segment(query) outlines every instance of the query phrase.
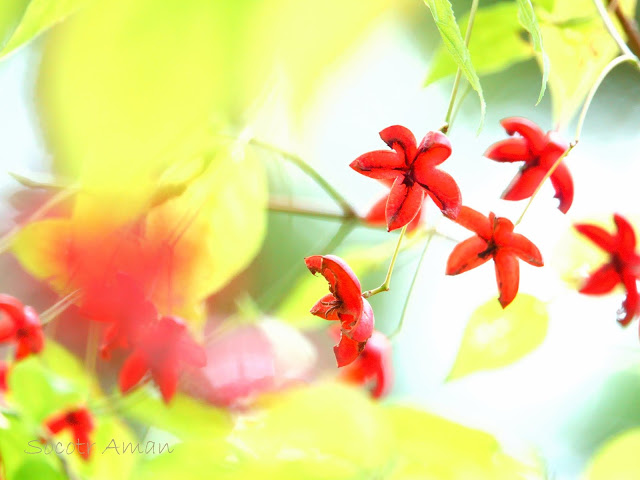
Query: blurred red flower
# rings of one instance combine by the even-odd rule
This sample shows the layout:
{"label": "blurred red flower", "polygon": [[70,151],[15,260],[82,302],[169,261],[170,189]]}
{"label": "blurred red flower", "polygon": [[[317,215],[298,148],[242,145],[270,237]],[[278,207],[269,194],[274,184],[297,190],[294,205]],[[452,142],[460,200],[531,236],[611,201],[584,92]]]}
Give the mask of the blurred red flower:
{"label": "blurred red flower", "polygon": [[44,346],[44,337],[38,313],[32,307],[23,305],[20,301],[13,297],[5,294],[0,294],[0,343],[15,343],[16,347],[15,359],[20,360],[33,353],[39,353]]}
{"label": "blurred red flower", "polygon": [[93,417],[89,410],[84,407],[68,411],[65,411],[47,420],[45,424],[52,434],[56,434],[64,430],[70,430],[73,437],[73,442],[87,445],[83,452],[78,445],[78,453],[87,461],[90,454],[90,434],[95,427]]}

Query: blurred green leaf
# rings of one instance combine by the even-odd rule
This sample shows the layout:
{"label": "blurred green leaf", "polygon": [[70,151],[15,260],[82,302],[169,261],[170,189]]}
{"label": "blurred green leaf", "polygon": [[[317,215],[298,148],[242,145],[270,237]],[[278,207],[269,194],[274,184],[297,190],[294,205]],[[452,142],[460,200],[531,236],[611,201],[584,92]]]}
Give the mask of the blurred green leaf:
{"label": "blurred green leaf", "polygon": [[538,100],[538,104],[542,99],[545,92],[549,74],[549,59],[544,49],[542,37],[541,33],[531,0],[518,0],[518,18],[522,26],[530,33],[534,50],[538,55],[542,64],[542,84]]}
{"label": "blurred green leaf", "polygon": [[126,417],[168,432],[183,440],[225,437],[232,428],[232,419],[228,412],[181,394],[176,395],[170,404],[166,405],[159,396],[153,395],[148,391],[135,393],[141,397],[127,404],[124,413]]}
{"label": "blurred green leaf", "polygon": [[[478,74],[483,75],[498,72],[505,69],[511,65],[531,58],[533,53],[529,44],[520,37],[521,28],[517,20],[518,7],[515,2],[506,1],[484,7],[478,10],[474,22],[474,29],[469,48],[471,58]],[[429,84],[447,76],[455,74],[457,69],[457,65],[444,45],[441,45],[436,52],[426,81]],[[466,32],[469,17],[467,13],[460,21],[462,31]]]}
{"label": "blurred green leaf", "polygon": [[430,10],[445,46],[457,65],[461,70],[471,86],[477,93],[479,97],[481,106],[481,125],[484,119],[486,106],[480,81],[473,65],[470,54],[458,27],[451,4],[449,0],[424,0]]}
{"label": "blurred green leaf", "polygon": [[2,9],[0,9],[0,58],[1,58],[32,39],[45,30],[68,17],[91,0],[3,0]]}
{"label": "blurred green leaf", "polygon": [[554,6],[555,0],[533,0],[534,7],[535,6],[539,6],[548,12],[552,11]]}
{"label": "blurred green leaf", "polygon": [[546,336],[549,319],[545,304],[533,296],[520,293],[510,305],[504,310],[494,298],[475,310],[468,322],[454,366],[448,377],[448,380],[456,379],[478,371],[495,369],[509,365],[522,358],[540,345]]}
{"label": "blurred green leaf", "polygon": [[[582,104],[588,92],[604,68],[618,53],[619,49],[605,28],[591,0],[577,0],[570,2],[555,2],[551,15],[541,24],[540,28],[550,62],[549,85],[551,92],[554,119],[562,126],[568,123]],[[620,3],[626,13],[635,11],[636,0],[622,0]],[[578,23],[570,21],[578,19]]]}
{"label": "blurred green leaf", "polygon": [[467,427],[435,415],[409,407],[393,406],[385,409],[394,430],[399,456],[395,464],[395,470],[390,479],[397,480],[423,478],[445,480],[453,480],[465,478],[484,479],[519,479],[542,478],[531,474],[539,473],[539,465],[525,464],[504,454],[497,440],[488,433]]}
{"label": "blurred green leaf", "polygon": [[638,472],[640,472],[640,457],[637,455],[640,448],[640,428],[634,428],[607,440],[601,448],[596,453],[591,460],[583,478],[586,480],[634,480],[638,478]]}
{"label": "blurred green leaf", "polygon": [[[2,458],[2,466],[0,471],[4,472],[7,480],[22,479],[20,480],[48,479],[56,480],[64,478],[61,466],[55,454],[46,455],[41,453],[36,453],[42,446],[38,440],[37,431],[34,427],[34,423],[12,415],[8,415],[4,419],[0,416],[0,458]],[[33,442],[31,447],[28,442]],[[30,454],[24,452],[32,452]]]}
{"label": "blurred green leaf", "polygon": [[85,402],[89,394],[89,382],[85,374],[68,352],[51,341],[47,341],[45,348],[40,356],[31,356],[15,364],[12,368],[8,379],[9,387],[9,401],[19,409],[21,413],[31,419],[35,424],[39,424],[49,416],[66,408]]}

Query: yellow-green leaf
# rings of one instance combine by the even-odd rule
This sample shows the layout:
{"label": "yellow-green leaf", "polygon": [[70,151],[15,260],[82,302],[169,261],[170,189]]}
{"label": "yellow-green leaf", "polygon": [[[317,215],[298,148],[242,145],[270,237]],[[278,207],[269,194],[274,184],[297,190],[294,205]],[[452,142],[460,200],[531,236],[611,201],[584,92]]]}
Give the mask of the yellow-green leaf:
{"label": "yellow-green leaf", "polygon": [[542,37],[540,29],[533,7],[530,0],[518,0],[518,18],[522,26],[530,33],[534,49],[540,59],[542,70],[542,84],[538,100],[538,104],[541,101],[546,89],[546,85],[548,80],[549,70],[549,59],[544,49]]}
{"label": "yellow-green leaf", "polygon": [[68,17],[91,0],[3,0],[2,7],[0,11],[0,58],[6,55],[24,44],[45,30]]}
{"label": "yellow-green leaf", "polygon": [[[474,28],[469,50],[471,58],[478,74],[483,75],[497,72],[505,69],[511,65],[531,58],[534,54],[529,44],[521,38],[520,33],[521,28],[517,20],[518,8],[515,2],[506,1],[487,6],[478,10],[474,22]],[[429,84],[447,76],[455,74],[457,69],[457,65],[444,45],[440,45],[434,57],[428,76],[425,83]],[[462,31],[466,32],[469,17],[467,13],[460,21]]]}
{"label": "yellow-green leaf", "polygon": [[543,341],[547,333],[548,321],[548,315],[546,307],[543,302],[532,296],[520,293],[512,303],[505,309],[494,299],[482,305],[475,310],[468,322],[454,366],[449,375],[448,380],[456,379],[478,371],[497,369],[512,364],[538,347]]}
{"label": "yellow-green leaf", "polygon": [[491,479],[499,479],[503,480],[541,478],[533,475],[540,472],[540,465],[535,462],[524,463],[506,455],[497,440],[491,435],[483,431],[467,427],[439,416],[409,407],[393,406],[385,409],[393,428],[399,454],[395,462],[395,470],[390,478],[394,480],[425,479],[452,480],[464,478]]}
{"label": "yellow-green leaf", "polygon": [[461,70],[471,86],[477,93],[480,99],[481,111],[481,126],[484,119],[486,106],[480,81],[473,65],[469,51],[462,36],[456,21],[452,6],[449,0],[424,0],[430,10],[445,46],[457,65]]}
{"label": "yellow-green leaf", "polygon": [[607,440],[601,448],[596,453],[591,460],[584,477],[587,480],[634,480],[638,478],[638,472],[640,472],[640,456],[637,455],[640,448],[640,428],[633,428]]}
{"label": "yellow-green leaf", "polygon": [[[551,15],[541,24],[540,28],[550,62],[549,86],[552,96],[553,114],[555,121],[562,125],[566,125],[581,106],[588,92],[604,68],[619,52],[618,47],[605,28],[591,0],[577,0],[570,2],[555,2]],[[619,2],[626,13],[635,11],[636,0],[627,0]]]}

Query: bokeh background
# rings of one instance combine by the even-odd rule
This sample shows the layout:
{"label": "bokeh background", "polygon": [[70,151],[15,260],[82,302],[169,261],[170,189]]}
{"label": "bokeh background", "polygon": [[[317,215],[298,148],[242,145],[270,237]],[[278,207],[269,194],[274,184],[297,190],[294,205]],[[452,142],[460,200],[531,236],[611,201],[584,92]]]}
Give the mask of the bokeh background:
{"label": "bokeh background", "polygon": [[[141,21],[140,12],[152,3],[140,1],[139,11],[122,2],[108,14],[129,19],[118,26],[113,44],[100,36],[109,31],[108,21],[80,13],[0,61],[0,169],[46,180],[79,176],[88,154],[98,166],[87,181],[113,183],[114,192],[136,187],[131,161],[163,154],[173,142],[190,142],[175,132],[204,127],[209,135],[235,139],[254,138],[297,154],[311,165],[363,215],[386,188],[356,174],[347,165],[361,153],[384,147],[377,132],[396,123],[410,128],[418,138],[442,123],[449,99],[452,75],[424,87],[441,42],[428,10],[421,1],[325,2],[321,6],[288,0],[166,3],[156,17]],[[589,298],[575,292],[579,281],[600,258],[570,232],[575,221],[609,221],[613,211],[640,221],[637,198],[640,109],[640,78],[631,66],[621,65],[606,79],[591,105],[580,142],[567,161],[577,189],[574,204],[567,216],[558,212],[550,185],[543,188],[519,228],[541,248],[546,268],[521,267],[520,292],[539,298],[548,313],[548,330],[541,346],[511,365],[447,381],[472,312],[496,296],[493,267],[487,265],[457,278],[444,276],[446,260],[454,242],[435,236],[428,250],[409,303],[403,330],[394,341],[395,388],[385,402],[406,402],[464,424],[490,432],[515,451],[536,452],[553,478],[577,478],[607,439],[640,425],[640,351],[637,322],[622,330],[614,320],[624,292]],[[397,235],[359,225],[336,243],[340,222],[268,211],[263,238],[261,227],[229,235],[256,239],[227,248],[226,255],[244,258],[217,284],[208,300],[208,322],[236,314],[239,302],[305,330],[322,349],[319,362],[327,368],[331,363],[330,339],[323,339],[322,323],[308,314],[308,299],[322,295],[325,283],[308,275],[301,258],[313,254],[336,254],[352,260],[365,290],[383,281]],[[575,117],[560,118],[553,87],[536,107],[541,75],[537,61],[525,46],[520,61],[481,76],[488,111],[481,132],[478,100],[473,91],[466,96],[450,134],[454,154],[442,167],[457,179],[466,205],[516,219],[525,205],[498,199],[518,167],[489,161],[481,155],[490,144],[506,137],[498,120],[513,115],[528,117],[546,129],[559,127],[568,140],[573,136]],[[239,171],[230,189],[241,193],[243,179],[266,175],[270,200],[339,214],[339,208],[312,180],[271,150],[248,147],[256,166]],[[390,292],[371,298],[378,330],[391,333],[397,325],[424,241],[409,242],[398,258]],[[30,277],[11,254],[0,256],[0,288],[45,309],[56,296]],[[5,231],[11,228],[17,209],[37,200],[16,202],[25,189],[7,174],[0,176],[0,213]],[[425,223],[461,240],[469,234],[442,217],[433,204],[427,204]],[[555,0],[578,17],[594,17],[591,8],[577,9],[577,1]],[[158,38],[166,39],[143,63],[137,49]],[[233,193],[216,207],[246,215]],[[575,56],[589,62],[580,49],[586,37],[575,37]],[[462,18],[471,2],[455,1],[454,10]],[[211,236],[225,236],[228,223],[214,226]],[[495,38],[497,55],[511,41]],[[552,52],[552,73],[562,59]],[[509,2],[481,1],[481,8]],[[189,32],[183,45],[172,39]],[[528,46],[515,21],[518,38]],[[248,222],[262,222],[256,213]]]}

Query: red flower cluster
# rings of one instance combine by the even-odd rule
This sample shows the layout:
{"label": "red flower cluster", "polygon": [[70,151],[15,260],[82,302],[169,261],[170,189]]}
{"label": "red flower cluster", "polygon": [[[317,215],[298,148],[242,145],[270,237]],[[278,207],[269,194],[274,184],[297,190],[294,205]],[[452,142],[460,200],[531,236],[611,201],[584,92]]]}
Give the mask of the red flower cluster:
{"label": "red flower cluster", "polygon": [[456,275],[480,266],[490,259],[494,259],[497,283],[500,294],[499,300],[503,308],[510,304],[517,294],[519,285],[519,258],[534,266],[543,266],[543,261],[540,253],[534,244],[524,236],[513,232],[514,226],[510,220],[490,214],[488,218],[469,207],[463,206],[456,221],[464,227],[476,233],[476,235],[458,244],[451,253],[448,260],[446,271],[447,275]]}
{"label": "red flower cluster", "polygon": [[[558,159],[570,146],[558,136],[553,130],[545,134],[537,125],[529,120],[519,117],[504,118],[501,123],[508,135],[519,135],[493,144],[485,153],[486,157],[499,162],[511,162],[524,161],[523,166],[502,195],[504,200],[520,200],[531,197],[547,173]],[[566,166],[561,162],[549,177],[556,192],[555,197],[559,199],[559,208],[564,214],[568,211],[573,201],[574,191],[572,178]]]}
{"label": "red flower cluster", "polygon": [[414,135],[404,127],[397,125],[386,128],[380,132],[380,138],[395,151],[379,150],[365,153],[351,163],[351,168],[364,175],[376,179],[393,181],[389,195],[386,201],[385,210],[387,229],[391,231],[405,226],[417,216],[421,208],[425,194],[431,197],[443,214],[450,218],[456,218],[461,205],[460,191],[453,177],[435,167],[447,159],[451,153],[451,146],[447,137],[439,131],[427,133],[418,147]]}
{"label": "red flower cluster", "polygon": [[[46,421],[45,425],[52,434],[56,434],[64,430],[69,430],[73,438],[73,443],[77,442],[78,448],[78,453],[87,461],[90,454],[90,434],[95,427],[92,415],[89,410],[83,407],[76,409],[62,412]],[[84,451],[79,447],[86,444],[86,448]]]}
{"label": "red flower cluster", "polygon": [[23,305],[20,301],[13,297],[5,294],[0,294],[0,343],[14,343],[16,346],[15,358],[18,360],[22,359],[33,353],[39,353],[44,346],[44,337],[38,313],[32,307]]}
{"label": "red flower cluster", "polygon": [[322,256],[316,255],[305,258],[306,266],[314,275],[319,272],[328,281],[330,293],[321,298],[311,309],[312,314],[328,320],[339,320],[341,324],[341,336],[338,345],[333,348],[339,368],[353,362],[363,350],[374,329],[374,317],[372,309],[368,301],[362,297],[360,283],[354,272],[341,258],[332,255]]}
{"label": "red flower cluster", "polygon": [[618,214],[614,214],[613,218],[616,226],[616,234],[611,234],[599,226],[588,224],[575,224],[575,229],[609,254],[610,260],[590,275],[579,291],[589,295],[601,295],[611,292],[617,285],[621,284],[627,292],[626,297],[618,314],[618,321],[624,326],[628,325],[634,317],[640,313],[640,299],[637,286],[637,281],[640,276],[640,257],[636,252],[636,236],[632,226],[625,218]]}

